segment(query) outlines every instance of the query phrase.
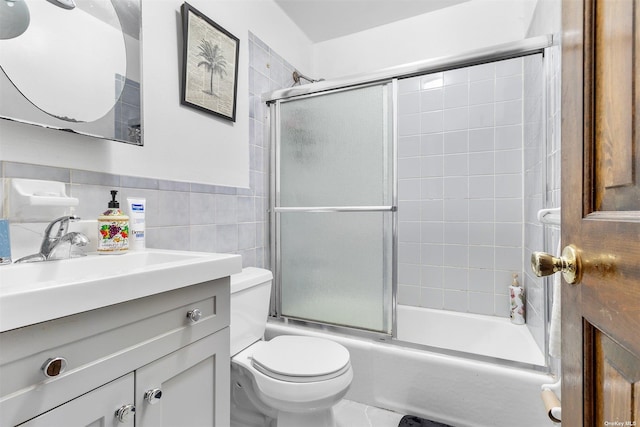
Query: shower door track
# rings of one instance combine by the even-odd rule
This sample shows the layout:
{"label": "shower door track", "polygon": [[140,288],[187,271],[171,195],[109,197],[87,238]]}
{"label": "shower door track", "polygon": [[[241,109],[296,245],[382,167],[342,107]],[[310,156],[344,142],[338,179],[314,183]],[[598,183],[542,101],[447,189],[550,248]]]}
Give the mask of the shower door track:
{"label": "shower door track", "polygon": [[262,101],[268,104],[281,100],[309,95],[316,93],[348,88],[387,81],[398,78],[403,78],[448,70],[502,60],[538,53],[544,53],[544,49],[554,45],[553,35],[544,35],[504,44],[475,50],[456,55],[440,57],[385,69],[344,78],[317,82],[305,85],[273,91],[262,95]]}

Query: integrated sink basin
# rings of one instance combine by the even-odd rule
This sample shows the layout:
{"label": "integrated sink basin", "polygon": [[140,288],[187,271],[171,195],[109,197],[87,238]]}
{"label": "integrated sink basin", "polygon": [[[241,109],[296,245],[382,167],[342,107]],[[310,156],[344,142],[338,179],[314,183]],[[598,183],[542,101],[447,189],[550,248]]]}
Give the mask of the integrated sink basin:
{"label": "integrated sink basin", "polygon": [[145,251],[114,255],[102,255],[91,253],[85,257],[62,260],[9,265],[0,267],[0,332],[82,312],[216,279],[241,272],[242,264],[240,255],[150,249]]}

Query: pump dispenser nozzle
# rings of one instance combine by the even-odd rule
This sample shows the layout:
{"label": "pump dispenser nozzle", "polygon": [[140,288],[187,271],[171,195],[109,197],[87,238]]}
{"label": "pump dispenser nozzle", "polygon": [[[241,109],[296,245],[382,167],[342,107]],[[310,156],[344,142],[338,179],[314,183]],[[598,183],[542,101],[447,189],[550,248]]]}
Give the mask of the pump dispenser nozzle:
{"label": "pump dispenser nozzle", "polygon": [[108,208],[119,208],[119,203],[120,202],[116,201],[116,196],[118,192],[117,190],[112,190],[110,191],[112,198],[112,199],[108,204]]}
{"label": "pump dispenser nozzle", "polygon": [[512,286],[517,287],[521,286],[520,285],[517,279],[518,278],[518,274],[514,273],[512,275],[513,279],[512,282]]}

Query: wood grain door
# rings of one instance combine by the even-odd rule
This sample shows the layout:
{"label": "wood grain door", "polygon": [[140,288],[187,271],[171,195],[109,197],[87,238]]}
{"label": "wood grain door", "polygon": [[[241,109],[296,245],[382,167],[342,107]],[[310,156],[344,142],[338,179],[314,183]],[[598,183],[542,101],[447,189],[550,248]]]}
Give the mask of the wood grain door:
{"label": "wood grain door", "polygon": [[563,426],[640,426],[640,146],[639,142],[640,0],[563,0],[562,77],[562,245],[574,244],[581,256],[583,277],[579,285],[562,284],[562,357],[563,385],[562,390]]}

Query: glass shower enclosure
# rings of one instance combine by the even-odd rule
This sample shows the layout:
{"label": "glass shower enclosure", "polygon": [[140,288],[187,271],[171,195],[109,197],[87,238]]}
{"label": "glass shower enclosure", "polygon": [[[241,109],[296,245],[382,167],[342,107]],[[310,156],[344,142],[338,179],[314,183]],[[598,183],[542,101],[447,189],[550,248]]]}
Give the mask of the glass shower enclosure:
{"label": "glass shower enclosure", "polygon": [[272,310],[274,315],[306,322],[341,326],[391,334],[393,322],[394,228],[395,221],[394,150],[393,83],[383,82],[362,87],[342,89],[275,101],[271,106],[272,156],[272,249],[276,283]]}

